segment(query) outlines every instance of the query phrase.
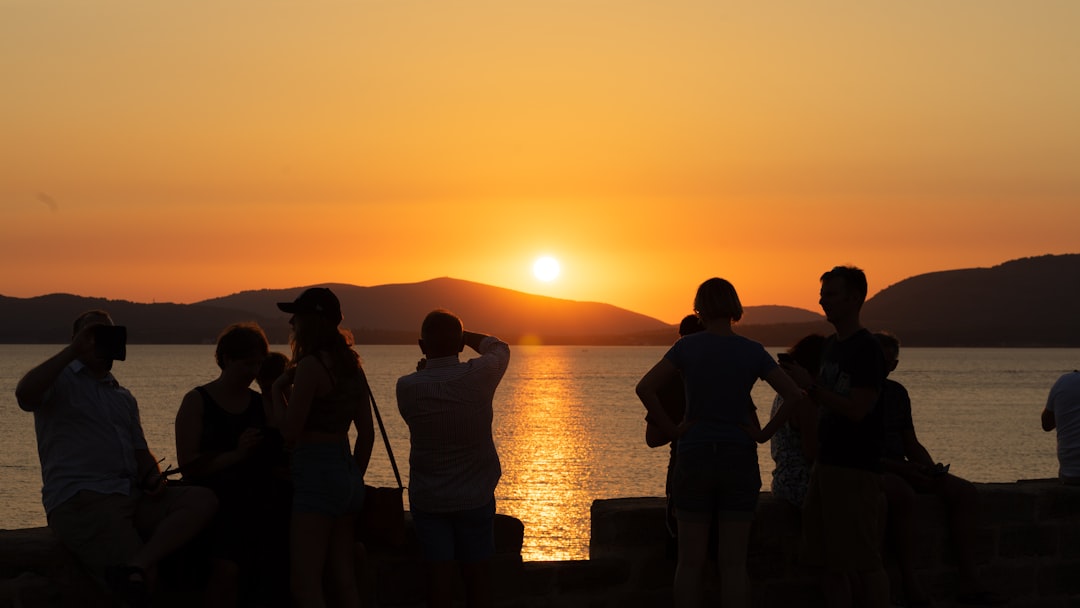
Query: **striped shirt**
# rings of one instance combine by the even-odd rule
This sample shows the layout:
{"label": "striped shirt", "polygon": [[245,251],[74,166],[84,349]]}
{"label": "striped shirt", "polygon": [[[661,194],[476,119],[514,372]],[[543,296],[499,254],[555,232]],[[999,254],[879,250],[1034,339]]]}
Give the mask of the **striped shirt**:
{"label": "striped shirt", "polygon": [[510,352],[507,344],[489,335],[479,345],[480,357],[462,363],[456,355],[428,360],[423,370],[402,377],[397,381],[396,393],[399,412],[409,427],[411,438],[409,496],[411,507],[421,511],[436,513],[454,512],[481,507],[491,501],[501,474],[501,468],[491,432],[493,395],[508,366]]}

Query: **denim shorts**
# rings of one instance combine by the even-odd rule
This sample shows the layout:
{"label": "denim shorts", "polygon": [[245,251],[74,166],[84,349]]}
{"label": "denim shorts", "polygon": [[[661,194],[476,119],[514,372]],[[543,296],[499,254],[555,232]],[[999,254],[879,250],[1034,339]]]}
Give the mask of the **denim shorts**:
{"label": "denim shorts", "polygon": [[710,443],[691,447],[678,452],[673,482],[673,495],[677,519],[688,521],[708,522],[714,512],[718,515],[718,519],[727,521],[752,520],[757,505],[761,481],[758,466],[756,444]]}
{"label": "denim shorts", "polygon": [[462,511],[443,513],[435,513],[412,510],[413,523],[425,557],[429,561],[446,561],[479,562],[490,558],[495,554],[494,531],[495,500],[493,498],[489,503],[481,507]]}
{"label": "denim shorts", "polygon": [[298,444],[292,452],[293,512],[319,513],[335,517],[360,511],[363,505],[364,487],[363,478],[347,444],[325,443]]}

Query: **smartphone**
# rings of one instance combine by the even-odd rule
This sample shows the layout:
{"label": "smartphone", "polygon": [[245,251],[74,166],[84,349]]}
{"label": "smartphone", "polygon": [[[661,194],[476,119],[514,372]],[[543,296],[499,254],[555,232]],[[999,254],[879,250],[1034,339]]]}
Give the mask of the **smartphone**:
{"label": "smartphone", "polygon": [[777,356],[777,360],[781,363],[796,363],[792,355],[788,353],[779,353]]}
{"label": "smartphone", "polygon": [[125,326],[103,325],[96,325],[93,329],[94,347],[96,354],[103,359],[123,361],[126,359],[126,349],[127,331]]}
{"label": "smartphone", "polygon": [[938,476],[944,475],[948,472],[950,468],[950,464],[936,463],[933,468],[931,475],[935,477]]}

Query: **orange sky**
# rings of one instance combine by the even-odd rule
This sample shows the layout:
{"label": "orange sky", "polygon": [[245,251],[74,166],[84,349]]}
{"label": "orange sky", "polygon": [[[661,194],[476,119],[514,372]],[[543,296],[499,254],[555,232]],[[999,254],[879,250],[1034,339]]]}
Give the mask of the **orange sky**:
{"label": "orange sky", "polygon": [[[331,282],[373,285],[448,276],[575,300],[604,301],[675,323],[688,310],[696,284],[713,275],[732,279],[746,305],[785,304],[816,309],[817,276],[835,263],[866,268],[873,292],[912,275],[936,270],[993,265],[1016,257],[1080,251],[1080,43],[1080,3],[1070,0],[1027,3],[978,0],[928,4],[817,1],[771,5],[709,1],[539,0],[426,2],[402,0],[147,3],[130,0],[0,0],[0,295],[24,297],[59,292],[135,300],[190,302],[247,289]],[[545,252],[561,260],[564,274],[548,285],[531,277],[531,262]]]}

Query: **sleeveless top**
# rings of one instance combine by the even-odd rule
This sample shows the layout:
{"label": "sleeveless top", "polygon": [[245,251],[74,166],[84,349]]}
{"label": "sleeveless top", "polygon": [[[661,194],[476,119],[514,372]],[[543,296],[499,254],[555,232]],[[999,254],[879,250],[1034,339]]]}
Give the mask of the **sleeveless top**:
{"label": "sleeveless top", "polygon": [[[770,441],[770,452],[775,463],[771,487],[772,493],[801,509],[808,485],[810,474],[810,467],[802,448],[802,438],[800,432],[787,421],[775,433]],[[772,406],[771,416],[775,416],[783,402],[782,396],[777,395]]]}
{"label": "sleeveless top", "polygon": [[313,355],[327,372],[331,380],[332,390],[325,395],[314,397],[304,424],[304,431],[335,434],[347,433],[350,425],[361,407],[367,405],[368,393],[368,386],[362,369],[358,369],[356,374],[343,379],[336,377],[319,355]]}
{"label": "sleeveless top", "polygon": [[249,389],[249,404],[241,413],[232,413],[222,408],[213,398],[204,386],[200,386],[196,388],[203,401],[202,431],[199,446],[201,452],[226,452],[232,450],[237,446],[239,437],[247,428],[265,428],[265,414],[260,394]]}
{"label": "sleeveless top", "polygon": [[259,450],[250,457],[223,470],[207,475],[195,482],[213,487],[220,487],[238,483],[251,478],[268,475],[270,470],[282,457],[283,441],[278,430],[267,428],[261,394],[249,389],[249,404],[242,412],[232,413],[222,408],[203,385],[196,388],[203,401],[202,429],[200,437],[199,448],[201,453],[227,452],[236,448],[241,434],[248,428],[257,428],[263,432],[264,440]]}

